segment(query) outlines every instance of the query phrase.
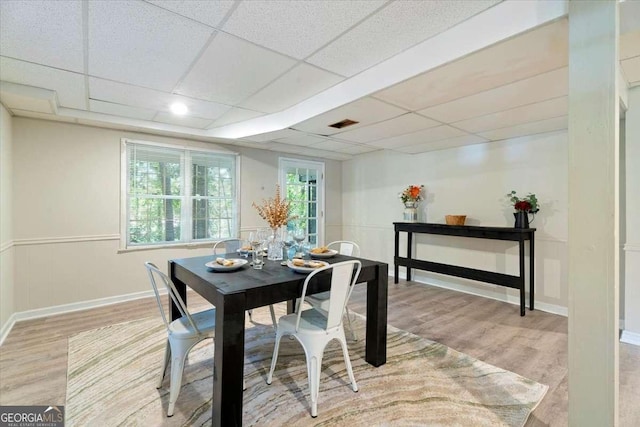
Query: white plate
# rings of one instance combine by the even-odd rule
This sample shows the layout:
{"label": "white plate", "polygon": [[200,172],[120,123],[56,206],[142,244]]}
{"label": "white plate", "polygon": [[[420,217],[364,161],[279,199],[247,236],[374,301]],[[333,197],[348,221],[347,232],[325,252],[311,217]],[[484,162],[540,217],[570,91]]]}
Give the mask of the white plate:
{"label": "white plate", "polygon": [[205,266],[215,271],[231,271],[236,270],[240,268],[248,263],[248,259],[227,259],[234,262],[234,264],[229,266],[225,266],[217,263],[215,260],[209,262],[205,264]]}
{"label": "white plate", "polygon": [[[236,252],[241,255],[243,255],[245,252],[247,255],[251,255],[253,254],[253,250],[252,249],[246,250],[241,249],[237,249]],[[263,249],[262,250],[261,250],[265,256],[267,254],[267,250]]]}
{"label": "white plate", "polygon": [[336,255],[339,252],[336,250],[330,249],[326,252],[322,253],[314,253],[310,251],[309,254],[310,257],[315,258],[321,259],[324,258],[330,258]]}
{"label": "white plate", "polygon": [[[290,260],[288,261],[287,262],[287,266],[292,270],[298,273],[309,273],[313,271],[323,267],[329,265],[329,263],[322,261],[309,261],[305,260],[305,266],[298,266],[294,265]],[[307,266],[309,262],[312,262],[322,264],[321,266],[315,267],[309,267]]]}

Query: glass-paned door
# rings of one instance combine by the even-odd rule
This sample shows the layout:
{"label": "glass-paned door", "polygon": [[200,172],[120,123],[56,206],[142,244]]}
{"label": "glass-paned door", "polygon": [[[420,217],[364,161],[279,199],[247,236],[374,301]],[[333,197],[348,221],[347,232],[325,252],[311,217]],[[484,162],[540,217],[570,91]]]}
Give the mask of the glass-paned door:
{"label": "glass-paned door", "polygon": [[297,228],[302,228],[306,230],[309,243],[314,246],[324,241],[324,164],[320,162],[281,158],[279,163],[280,183],[283,192],[291,203],[292,210],[291,215],[297,217],[290,221],[286,228],[292,231]]}

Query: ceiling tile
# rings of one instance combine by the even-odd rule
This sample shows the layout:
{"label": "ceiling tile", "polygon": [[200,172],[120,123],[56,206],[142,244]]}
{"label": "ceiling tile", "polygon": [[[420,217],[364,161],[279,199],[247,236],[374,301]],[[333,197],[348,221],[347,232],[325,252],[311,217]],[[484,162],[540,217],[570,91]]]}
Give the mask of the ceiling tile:
{"label": "ceiling tile", "polygon": [[89,73],[95,76],[170,92],[188,69],[213,32],[211,28],[165,10],[144,2],[120,1],[90,1],[89,6]]}
{"label": "ceiling tile", "polygon": [[264,115],[264,113],[254,111],[235,107],[233,107],[213,122],[212,127],[218,127],[250,119]]}
{"label": "ceiling tile", "polygon": [[481,136],[491,140],[500,140],[546,132],[567,129],[568,125],[567,116],[565,116],[528,123],[511,127],[484,132],[480,133]]}
{"label": "ceiling tile", "polygon": [[294,125],[293,128],[307,132],[323,135],[329,135],[337,133],[342,130],[330,127],[329,125],[345,119],[351,119],[360,123],[348,127],[350,130],[365,126],[365,125],[385,120],[406,113],[406,111],[373,98],[367,97],[358,100]]}
{"label": "ceiling tile", "polygon": [[338,138],[349,141],[364,143],[409,133],[428,128],[440,125],[441,123],[424,117],[414,113],[407,113],[397,117],[353,130],[349,130],[333,135]]}
{"label": "ceiling tile", "polygon": [[310,146],[321,142],[325,140],[325,139],[317,136],[305,134],[297,131],[297,135],[281,138],[274,140],[275,142],[288,144],[298,146]]}
{"label": "ceiling tile", "polygon": [[490,90],[418,111],[421,114],[434,119],[449,123],[488,114],[567,95],[568,91],[568,71],[566,67]]}
{"label": "ceiling tile", "polygon": [[352,76],[421,42],[437,34],[498,2],[497,0],[476,0],[472,2],[431,1],[398,1],[392,3],[334,41],[311,57],[306,61],[343,75]]}
{"label": "ceiling tile", "polygon": [[210,119],[204,119],[186,116],[180,116],[170,113],[163,112],[159,112],[154,119],[154,121],[164,123],[187,127],[195,128],[199,129],[203,129],[207,128],[211,121]]}
{"label": "ceiling tile", "polygon": [[239,105],[240,107],[271,113],[283,110],[296,104],[336,84],[345,79],[331,73],[307,64],[302,63],[297,66]]}
{"label": "ceiling tile", "polygon": [[503,128],[530,122],[567,115],[568,113],[568,97],[565,96],[512,109],[457,122],[451,124],[456,127],[472,133],[477,133],[489,130]]}
{"label": "ceiling tile", "polygon": [[380,148],[366,145],[351,145],[350,147],[340,150],[338,150],[339,152],[344,153],[356,155],[380,150]]}
{"label": "ceiling tile", "polygon": [[443,103],[484,91],[565,66],[568,62],[567,21],[561,20],[483,50],[378,92],[374,97],[382,99],[414,111]]}
{"label": "ceiling tile", "polygon": [[57,114],[57,104],[55,92],[47,89],[0,81],[0,102],[6,107],[11,110],[15,109],[20,110],[30,111],[48,114]]}
{"label": "ceiling tile", "polygon": [[212,120],[219,117],[230,109],[229,106],[159,91],[95,78],[89,78],[90,96],[91,99],[104,101],[112,103],[168,112],[170,111],[170,105],[174,102],[182,102],[187,106],[189,111],[188,115]]}
{"label": "ceiling tile", "polygon": [[344,152],[343,150],[350,148],[354,144],[350,144],[345,142],[337,141],[329,139],[323,139],[323,140],[312,145],[312,148],[324,150],[329,151],[337,151]]}
{"label": "ceiling tile", "polygon": [[59,104],[63,107],[78,109],[86,109],[85,79],[83,75],[76,73],[4,57],[0,57],[0,80],[20,84],[48,89],[56,91]]}
{"label": "ceiling tile", "polygon": [[637,0],[627,1],[623,1],[621,0],[619,8],[620,30],[621,34],[633,31],[640,30],[640,4]]}
{"label": "ceiling tile", "polygon": [[619,51],[620,60],[628,59],[633,57],[640,56],[640,30],[625,34],[621,35],[619,40],[620,46],[620,53]]}
{"label": "ceiling tile", "polygon": [[294,65],[296,61],[232,36],[219,32],[185,78],[176,91],[181,94],[231,105],[235,105],[242,101],[276,78]]}
{"label": "ceiling tile", "polygon": [[242,1],[223,27],[225,31],[287,55],[301,59],[306,57],[330,41],[384,4],[386,0],[350,1],[289,1],[272,0],[268,1]]}
{"label": "ceiling tile", "polygon": [[465,132],[447,125],[443,125],[431,128],[412,133],[384,139],[372,142],[370,145],[382,148],[388,148],[390,149],[426,143],[444,139],[467,135]]}
{"label": "ceiling tile", "polygon": [[414,145],[405,147],[398,148],[394,151],[398,151],[410,154],[416,154],[425,152],[451,148],[487,142],[487,139],[474,135],[466,135],[464,136],[436,141],[430,143]]}
{"label": "ceiling tile", "polygon": [[193,20],[213,27],[218,27],[218,26],[234,4],[234,0],[217,0],[213,1],[209,0],[145,0],[145,1]]}
{"label": "ceiling tile", "polygon": [[640,56],[622,61],[621,62],[622,70],[629,84],[635,84],[640,82]]}
{"label": "ceiling tile", "polygon": [[84,63],[82,21],[82,1],[20,1],[2,0],[0,4],[0,52],[5,56],[59,68],[65,70],[84,72]]}
{"label": "ceiling tile", "polygon": [[260,134],[249,136],[241,139],[252,141],[263,142],[272,141],[285,138],[292,137],[302,137],[306,135],[293,129],[286,128],[276,131]]}
{"label": "ceiling tile", "polygon": [[95,112],[112,115],[129,118],[145,120],[152,120],[158,111],[123,105],[101,101],[91,100],[89,102],[90,107],[90,111]]}

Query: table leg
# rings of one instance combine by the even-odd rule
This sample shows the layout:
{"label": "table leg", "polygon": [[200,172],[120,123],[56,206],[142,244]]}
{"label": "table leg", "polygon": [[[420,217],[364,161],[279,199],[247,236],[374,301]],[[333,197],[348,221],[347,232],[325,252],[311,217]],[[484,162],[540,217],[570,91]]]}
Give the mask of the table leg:
{"label": "table leg", "polygon": [[[175,287],[177,292],[180,296],[184,303],[187,307],[187,299],[186,284],[178,280],[175,276],[174,272],[175,264],[170,261],[168,271],[169,269],[169,276]],[[170,322],[183,316],[180,311],[171,298],[169,298],[169,310]]]}
{"label": "table leg", "polygon": [[376,278],[367,283],[367,308],[366,331],[366,345],[365,360],[370,364],[377,367],[386,363],[387,336],[387,313],[388,279],[388,265],[384,264],[376,267]]}
{"label": "table leg", "polygon": [[535,268],[534,257],[534,239],[535,241],[534,234],[536,232],[532,232],[530,238],[530,257],[529,255],[530,261],[530,310],[534,310],[534,293],[535,287],[534,272]]}
{"label": "table leg", "polygon": [[525,299],[525,264],[524,260],[525,254],[525,249],[524,240],[520,239],[519,242],[519,260],[520,282],[519,286],[520,290],[520,315],[523,316],[525,315],[525,308],[526,304]]}
{"label": "table leg", "polygon": [[397,260],[399,256],[399,231],[395,231],[395,235],[394,256],[394,283],[396,284],[400,283],[397,281],[399,280],[398,275],[399,277],[399,266],[397,262]]}
{"label": "table leg", "polygon": [[245,319],[245,308],[246,304],[245,295],[241,293],[224,295],[222,304],[216,305],[216,319],[213,386],[212,426],[242,426],[244,353]]}
{"label": "table leg", "polygon": [[411,280],[411,268],[410,266],[412,258],[412,232],[408,232],[407,235],[407,259],[409,264],[406,269],[406,280],[409,281]]}

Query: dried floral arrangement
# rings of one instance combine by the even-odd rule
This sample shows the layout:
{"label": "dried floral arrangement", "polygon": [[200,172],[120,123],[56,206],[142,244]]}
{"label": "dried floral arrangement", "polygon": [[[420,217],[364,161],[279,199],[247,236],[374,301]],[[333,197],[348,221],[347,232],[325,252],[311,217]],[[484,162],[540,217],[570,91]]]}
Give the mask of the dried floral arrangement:
{"label": "dried floral arrangement", "polygon": [[285,198],[281,198],[280,186],[276,185],[275,197],[267,199],[268,200],[263,199],[262,204],[257,206],[255,202],[251,204],[257,210],[260,217],[267,221],[269,225],[272,229],[286,225],[289,221],[295,217],[289,217],[290,207],[290,202]]}

